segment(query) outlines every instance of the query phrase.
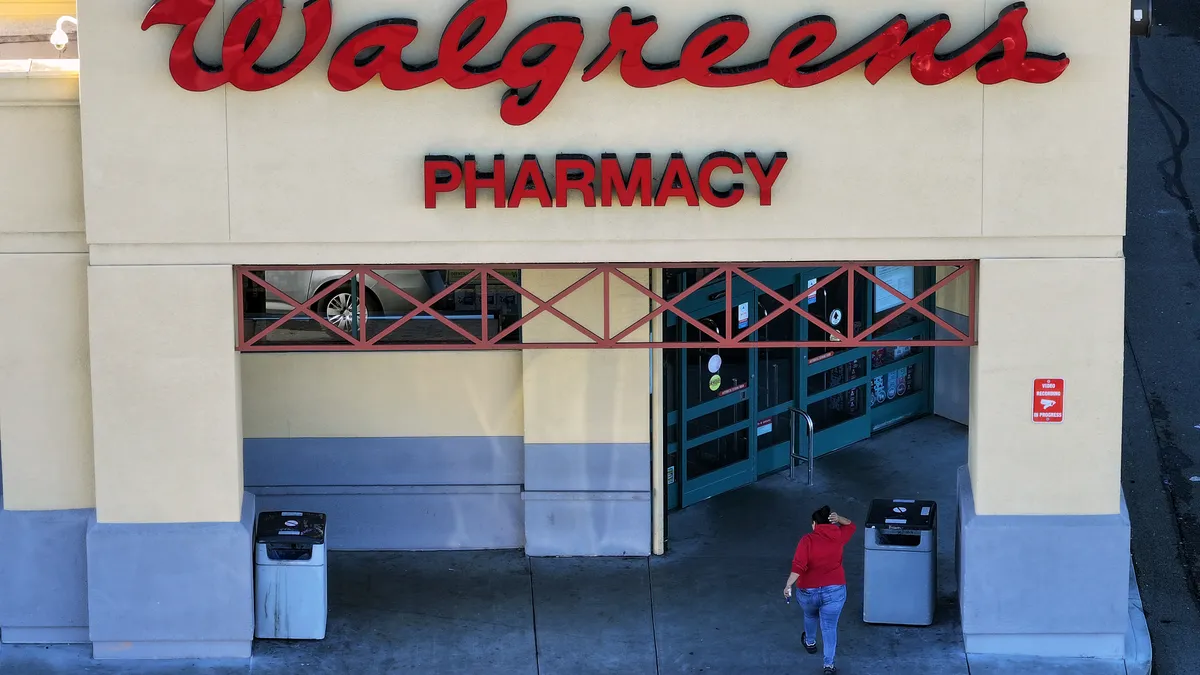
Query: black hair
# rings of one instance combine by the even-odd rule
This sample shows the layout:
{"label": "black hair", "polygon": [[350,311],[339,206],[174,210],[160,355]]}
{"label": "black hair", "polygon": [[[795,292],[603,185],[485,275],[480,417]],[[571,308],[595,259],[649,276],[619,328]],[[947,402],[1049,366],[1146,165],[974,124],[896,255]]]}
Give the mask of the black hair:
{"label": "black hair", "polygon": [[812,513],[812,522],[819,524],[827,524],[829,521],[829,517],[832,512],[828,505],[824,505]]}

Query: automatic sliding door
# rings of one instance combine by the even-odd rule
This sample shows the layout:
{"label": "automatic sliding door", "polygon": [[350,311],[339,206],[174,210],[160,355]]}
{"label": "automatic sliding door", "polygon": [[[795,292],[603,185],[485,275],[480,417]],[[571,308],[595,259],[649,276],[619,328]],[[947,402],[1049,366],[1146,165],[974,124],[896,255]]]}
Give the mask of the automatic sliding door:
{"label": "automatic sliding door", "polygon": [[[756,477],[752,410],[754,366],[752,350],[744,348],[722,349],[704,343],[712,339],[691,324],[680,323],[685,342],[697,345],[681,350],[683,412],[679,428],[679,439],[682,455],[681,506],[686,506],[754,481]],[[722,300],[686,310],[716,334],[723,334],[726,327],[726,303]],[[731,305],[740,317],[746,317],[750,294],[734,296]],[[737,328],[748,317],[731,322]]]}
{"label": "automatic sliding door", "polygon": [[[808,321],[802,321],[805,340],[824,343],[807,349],[802,380],[802,406],[813,417],[815,433],[814,440],[816,454],[820,455],[869,437],[871,430],[869,411],[869,375],[868,356],[865,350],[839,348],[837,338]],[[848,323],[853,320],[856,333],[865,325],[867,310],[866,284],[856,284],[854,318],[849,317],[849,286],[847,274],[840,274],[807,298],[803,306],[808,312],[844,334],[848,332]],[[804,286],[809,289],[825,278],[832,270],[815,270],[804,281]]]}

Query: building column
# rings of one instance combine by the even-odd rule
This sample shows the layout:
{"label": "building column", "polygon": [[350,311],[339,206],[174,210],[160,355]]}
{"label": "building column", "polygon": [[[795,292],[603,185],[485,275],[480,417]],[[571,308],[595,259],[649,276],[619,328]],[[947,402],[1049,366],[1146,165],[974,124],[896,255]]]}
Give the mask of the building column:
{"label": "building column", "polygon": [[[523,351],[523,374],[525,429],[525,508],[526,554],[534,556],[649,556],[652,537],[649,392],[651,359],[650,349],[550,349]],[[556,307],[596,334],[603,335],[603,279],[595,278]],[[614,335],[648,313],[648,298],[614,276],[610,281],[612,314],[610,331]],[[547,300],[579,279],[587,270],[527,270],[522,272],[522,287]],[[544,313],[523,326],[523,342],[583,342],[586,338],[562,320]],[[629,276],[649,288],[649,270],[626,270]],[[647,342],[650,330],[647,325],[627,338],[631,341]]]}
{"label": "building column", "polygon": [[[652,534],[652,554],[663,556],[666,552],[666,471],[665,467],[666,453],[666,438],[664,370],[664,349],[653,349],[652,354],[651,417],[651,446],[652,460],[651,464]],[[651,269],[651,289],[658,297],[664,297],[664,270],[661,268]],[[651,321],[652,341],[660,343],[664,341],[664,316],[660,315]]]}
{"label": "building column", "polygon": [[87,255],[82,253],[0,254],[0,287],[26,299],[0,314],[0,445],[3,455],[3,487],[0,504],[0,635],[5,643],[64,643],[88,641],[87,579],[85,539],[88,522],[92,518],[95,495],[93,474],[87,328]]}
{"label": "building column", "polygon": [[90,267],[88,276],[93,420],[97,511],[87,535],[90,632],[95,658],[170,658],[249,657],[253,635],[253,565],[252,561],[253,497],[243,492],[239,361],[235,349],[235,284],[230,266]]}
{"label": "building column", "polygon": [[[1128,619],[1129,565],[1129,520],[1120,488],[1123,372],[1124,260],[1118,259],[981,260],[978,297],[979,344],[971,354],[969,464],[959,472],[959,597],[966,652],[1046,656],[1122,658]],[[1035,379],[1064,379],[1063,422],[1055,424],[1033,422]]]}
{"label": "building column", "polygon": [[[964,347],[942,346],[933,348],[933,398],[934,414],[964,425],[969,423],[970,350]],[[935,309],[937,316],[958,330],[967,333],[970,326],[969,280],[964,274],[935,294]],[[952,333],[940,326],[934,325],[935,339],[948,340],[953,338]],[[936,275],[939,282],[956,268],[950,267],[938,267]]]}

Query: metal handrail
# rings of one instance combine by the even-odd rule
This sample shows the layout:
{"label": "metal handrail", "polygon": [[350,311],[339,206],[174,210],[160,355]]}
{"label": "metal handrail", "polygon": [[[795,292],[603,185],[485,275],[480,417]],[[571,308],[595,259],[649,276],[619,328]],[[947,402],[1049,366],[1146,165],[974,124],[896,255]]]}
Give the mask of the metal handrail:
{"label": "metal handrail", "polygon": [[[813,485],[815,452],[814,435],[814,422],[812,417],[806,412],[798,408],[790,407],[791,419],[791,435],[789,469],[789,479],[794,481],[794,471],[797,460],[805,460],[807,464],[807,485]],[[798,427],[797,416],[805,418],[808,431],[808,449],[807,458],[803,457],[796,452],[797,447],[796,438]]]}

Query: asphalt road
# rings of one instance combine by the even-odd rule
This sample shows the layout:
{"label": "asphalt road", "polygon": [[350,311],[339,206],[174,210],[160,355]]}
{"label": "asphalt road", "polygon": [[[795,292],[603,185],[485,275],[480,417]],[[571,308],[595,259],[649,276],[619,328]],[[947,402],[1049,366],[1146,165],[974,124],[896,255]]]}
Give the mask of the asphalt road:
{"label": "asphalt road", "polygon": [[1154,36],[1132,42],[1127,260],[1124,462],[1123,480],[1133,526],[1132,549],[1154,648],[1155,673],[1169,675],[1200,672],[1200,491],[1200,223],[1194,206],[1200,198],[1200,140],[1191,134],[1200,132],[1200,3],[1195,0],[1156,0]]}

